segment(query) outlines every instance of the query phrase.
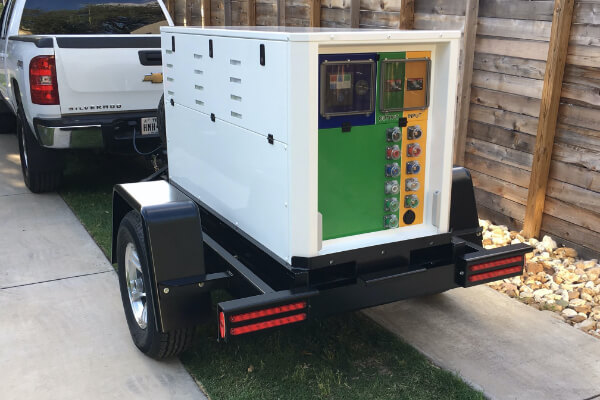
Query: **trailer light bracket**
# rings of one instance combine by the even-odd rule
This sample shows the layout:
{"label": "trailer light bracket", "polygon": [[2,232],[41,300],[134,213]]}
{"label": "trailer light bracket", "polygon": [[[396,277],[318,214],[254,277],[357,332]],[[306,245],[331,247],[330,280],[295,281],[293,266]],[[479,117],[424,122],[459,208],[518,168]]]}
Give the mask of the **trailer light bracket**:
{"label": "trailer light bracket", "polygon": [[308,319],[310,307],[309,298],[318,295],[319,290],[310,290],[295,292],[288,290],[276,292],[223,302],[218,304],[218,339],[226,342],[233,337],[241,335],[304,321]]}
{"label": "trailer light bracket", "polygon": [[158,282],[159,293],[164,293],[164,289],[168,289],[169,294],[172,295],[176,294],[179,289],[193,289],[197,292],[209,292],[215,289],[222,289],[226,287],[228,283],[234,275],[234,274],[229,271],[224,272],[210,273],[210,274],[187,277],[185,278]]}
{"label": "trailer light bracket", "polygon": [[464,287],[468,287],[516,276],[522,273],[524,267],[525,257],[525,253],[530,252],[531,246],[524,244],[516,244],[489,250],[468,243],[467,246],[471,251],[459,256],[456,265],[456,279],[458,284]]}

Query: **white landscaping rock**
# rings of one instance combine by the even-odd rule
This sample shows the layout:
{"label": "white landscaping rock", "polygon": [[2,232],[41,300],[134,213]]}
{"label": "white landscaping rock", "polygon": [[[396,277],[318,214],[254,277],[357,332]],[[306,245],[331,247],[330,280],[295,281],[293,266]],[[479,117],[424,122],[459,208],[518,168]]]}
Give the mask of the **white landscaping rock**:
{"label": "white landscaping rock", "polygon": [[581,322],[574,325],[575,328],[582,330],[586,332],[595,328],[597,324],[596,321],[595,321],[591,319],[587,319],[587,320]]}
{"label": "white landscaping rock", "polygon": [[517,287],[519,292],[518,299],[538,308],[547,307],[558,317],[558,313],[572,325],[600,339],[600,273],[598,260],[583,260],[579,258],[576,250],[568,247],[559,247],[556,241],[549,236],[544,236],[541,241],[534,238],[527,239],[522,236],[522,232],[509,231],[506,226],[492,224],[490,221],[480,220],[480,225],[483,229],[484,248],[493,248],[511,244],[526,243],[533,247],[533,251],[526,256],[527,269],[523,271],[525,275],[487,284],[493,288],[506,294],[512,293],[511,297],[515,296],[516,290],[506,290],[506,285],[511,284]]}
{"label": "white landscaping rock", "polygon": [[561,315],[567,318],[569,318],[573,317],[577,315],[577,312],[574,310],[569,308],[565,308],[561,313]]}
{"label": "white landscaping rock", "polygon": [[543,237],[542,244],[543,244],[546,251],[551,252],[558,247],[556,242],[549,236],[548,237],[547,235]]}
{"label": "white landscaping rock", "polygon": [[553,293],[552,292],[552,291],[548,289],[538,289],[533,292],[533,295],[536,301],[539,302],[540,302],[543,297],[548,295]]}

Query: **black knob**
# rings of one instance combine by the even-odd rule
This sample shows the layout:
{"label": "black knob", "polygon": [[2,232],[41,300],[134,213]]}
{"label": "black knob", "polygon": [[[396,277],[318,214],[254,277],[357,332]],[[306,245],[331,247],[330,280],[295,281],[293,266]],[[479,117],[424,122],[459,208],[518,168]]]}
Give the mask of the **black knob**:
{"label": "black knob", "polygon": [[403,220],[405,224],[409,225],[413,223],[415,221],[416,217],[415,213],[411,210],[404,212]]}

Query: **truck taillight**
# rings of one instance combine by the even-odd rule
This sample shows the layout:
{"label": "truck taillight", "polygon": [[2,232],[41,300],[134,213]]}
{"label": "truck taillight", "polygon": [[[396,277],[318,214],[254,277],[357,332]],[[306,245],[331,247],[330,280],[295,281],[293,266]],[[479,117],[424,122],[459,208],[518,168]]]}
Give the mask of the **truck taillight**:
{"label": "truck taillight", "polygon": [[32,103],[42,105],[59,105],[59,96],[56,72],[55,56],[39,56],[32,59],[30,63],[29,74],[30,81],[31,99]]}

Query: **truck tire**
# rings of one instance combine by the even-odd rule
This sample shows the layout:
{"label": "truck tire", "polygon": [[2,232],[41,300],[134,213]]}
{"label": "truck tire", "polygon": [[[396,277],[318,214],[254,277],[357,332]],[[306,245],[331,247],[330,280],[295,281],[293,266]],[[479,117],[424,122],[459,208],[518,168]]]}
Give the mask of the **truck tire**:
{"label": "truck tire", "polygon": [[62,179],[63,162],[62,158],[62,154],[55,150],[47,149],[39,145],[33,134],[22,109],[19,109],[16,120],[16,127],[19,144],[20,156],[23,175],[26,186],[34,193],[39,193],[55,191],[59,186]]}
{"label": "truck tire", "polygon": [[5,100],[0,99],[0,134],[8,134],[15,133],[16,125],[16,120],[15,116],[12,111],[9,107],[4,101]]}
{"label": "truck tire", "polygon": [[160,99],[157,109],[157,123],[159,135],[164,149],[167,149],[166,126],[165,118],[165,114],[164,93]]}
{"label": "truck tire", "polygon": [[117,248],[118,276],[122,301],[127,322],[132,339],[137,348],[148,356],[155,359],[162,359],[178,355],[190,345],[193,339],[195,328],[180,329],[164,333],[159,331],[156,321],[154,302],[149,275],[149,268],[144,231],[140,214],[135,211],[130,211],[123,219],[120,225],[117,236]]}
{"label": "truck tire", "polygon": [[5,113],[7,114],[0,114],[0,134],[10,134],[15,133],[16,125],[16,121],[14,115],[9,113]]}

